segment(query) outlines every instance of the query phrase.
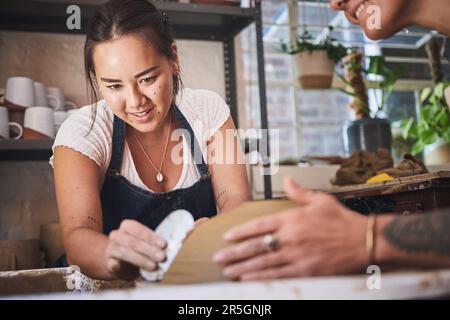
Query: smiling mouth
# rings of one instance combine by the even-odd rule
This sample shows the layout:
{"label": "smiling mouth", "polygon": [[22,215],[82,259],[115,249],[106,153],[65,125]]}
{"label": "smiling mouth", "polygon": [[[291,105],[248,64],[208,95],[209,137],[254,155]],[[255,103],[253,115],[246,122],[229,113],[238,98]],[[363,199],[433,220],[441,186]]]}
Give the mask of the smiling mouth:
{"label": "smiling mouth", "polygon": [[358,21],[361,15],[364,11],[365,7],[366,8],[369,1],[364,1],[358,6],[352,16]]}
{"label": "smiling mouth", "polygon": [[151,108],[144,110],[144,111],[132,113],[128,112],[128,114],[133,115],[137,117],[143,117],[149,113],[153,108]]}

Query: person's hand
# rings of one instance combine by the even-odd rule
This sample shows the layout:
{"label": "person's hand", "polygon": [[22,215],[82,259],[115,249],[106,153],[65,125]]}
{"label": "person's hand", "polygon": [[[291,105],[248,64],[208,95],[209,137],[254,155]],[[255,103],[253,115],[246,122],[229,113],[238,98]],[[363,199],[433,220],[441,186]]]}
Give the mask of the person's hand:
{"label": "person's hand", "polygon": [[285,178],[284,187],[290,199],[298,203],[298,207],[265,217],[257,218],[240,226],[234,227],[224,234],[224,240],[235,243],[230,246],[216,253],[213,258],[215,262],[224,267],[224,275],[231,279],[250,280],[340,274],[362,271],[368,260],[365,249],[365,241],[367,218],[344,207],[333,196],[304,189],[300,187],[290,178]]}
{"label": "person's hand", "polygon": [[107,269],[110,273],[118,278],[129,280],[136,278],[139,274],[139,267],[152,272],[156,269],[158,262],[163,262],[166,258],[165,248],[167,242],[146,226],[134,220],[124,220],[120,225],[119,229],[112,231],[108,237],[108,244],[106,250],[106,261]]}

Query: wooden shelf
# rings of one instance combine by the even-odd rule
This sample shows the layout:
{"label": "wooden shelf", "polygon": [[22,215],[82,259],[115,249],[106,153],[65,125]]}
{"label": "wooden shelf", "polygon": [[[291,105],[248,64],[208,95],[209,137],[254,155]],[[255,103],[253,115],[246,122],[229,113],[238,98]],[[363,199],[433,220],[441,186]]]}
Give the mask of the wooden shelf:
{"label": "wooden shelf", "polygon": [[[8,30],[84,34],[87,28],[88,20],[93,16],[98,5],[98,1],[69,1],[61,0],[57,1],[1,0],[0,5],[0,30]],[[228,39],[233,37],[255,20],[255,9],[232,6],[228,6],[197,4],[186,4],[175,2],[155,1],[155,5],[161,10],[167,13],[177,39],[220,40]],[[68,6],[73,4],[79,5],[81,13],[81,29],[69,30],[66,26],[66,19],[70,16],[66,12]]]}
{"label": "wooden shelf", "polygon": [[52,154],[51,148],[53,144],[53,140],[0,140],[0,160],[19,161],[48,161]]}

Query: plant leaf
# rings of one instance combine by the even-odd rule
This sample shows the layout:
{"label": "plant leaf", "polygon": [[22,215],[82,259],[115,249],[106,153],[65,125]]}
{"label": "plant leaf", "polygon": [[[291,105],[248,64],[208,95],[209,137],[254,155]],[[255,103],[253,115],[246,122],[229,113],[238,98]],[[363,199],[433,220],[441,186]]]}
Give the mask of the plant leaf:
{"label": "plant leaf", "polygon": [[414,156],[423,151],[423,150],[425,146],[421,140],[418,140],[413,146],[411,152],[413,156],[414,154]]}
{"label": "plant leaf", "polygon": [[412,118],[406,119],[405,119],[402,125],[402,135],[405,140],[410,136],[410,132],[412,127],[414,123],[414,118],[410,117]]}
{"label": "plant leaf", "polygon": [[441,82],[436,85],[434,91],[434,95],[438,98],[436,99],[441,100],[444,96],[444,84],[445,83]]}
{"label": "plant leaf", "polygon": [[420,95],[420,103],[423,104],[426,100],[427,99],[428,99],[432,92],[432,88],[428,87],[427,87],[423,89]]}

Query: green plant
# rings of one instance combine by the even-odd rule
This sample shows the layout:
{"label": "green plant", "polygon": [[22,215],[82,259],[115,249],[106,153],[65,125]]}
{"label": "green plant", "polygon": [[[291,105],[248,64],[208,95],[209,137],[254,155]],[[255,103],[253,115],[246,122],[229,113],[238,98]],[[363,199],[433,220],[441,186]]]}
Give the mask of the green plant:
{"label": "green plant", "polygon": [[392,69],[388,67],[384,56],[369,56],[369,67],[366,72],[369,75],[373,75],[380,76],[382,80],[376,81],[369,81],[372,88],[379,89],[381,90],[381,101],[377,101],[377,113],[384,109],[387,100],[391,94],[393,90],[395,84],[402,74],[403,72],[403,68],[399,67]]}
{"label": "green plant", "polygon": [[293,55],[298,53],[310,51],[325,50],[329,58],[336,63],[340,60],[345,56],[347,52],[347,48],[340,44],[336,39],[331,36],[331,32],[333,29],[333,27],[329,26],[329,31],[326,37],[322,41],[316,42],[313,38],[311,34],[306,30],[300,37],[298,37],[294,43],[290,42],[281,42],[281,52]]}
{"label": "green plant", "polygon": [[450,81],[443,81],[436,84],[433,88],[429,87],[424,89],[421,93],[420,98],[420,104],[421,104],[419,121],[417,121],[413,118],[409,118],[402,121],[403,139],[412,138],[417,139],[411,150],[413,155],[422,152],[426,145],[433,144],[439,138],[440,138],[447,142],[450,142],[450,111],[448,103],[446,101],[444,94],[445,89],[450,85]]}
{"label": "green plant", "polygon": [[[369,62],[367,70],[362,65],[362,55],[354,52],[352,53],[348,55],[349,59],[344,59],[344,68],[347,76],[337,75],[346,85],[350,87],[351,91],[347,89],[337,89],[355,98],[355,102],[359,109],[355,112],[359,112],[360,118],[365,117],[370,117],[366,88],[363,84],[362,74],[365,74],[365,78],[375,75],[377,79],[375,80],[367,80],[370,88],[380,90],[381,98],[379,101],[377,94],[374,95],[377,103],[377,110],[374,115],[375,118],[385,107],[386,102],[392,91],[395,84],[403,72],[403,68],[399,67],[392,69],[388,67],[384,56],[368,56]],[[355,81],[358,77],[360,81]]]}

